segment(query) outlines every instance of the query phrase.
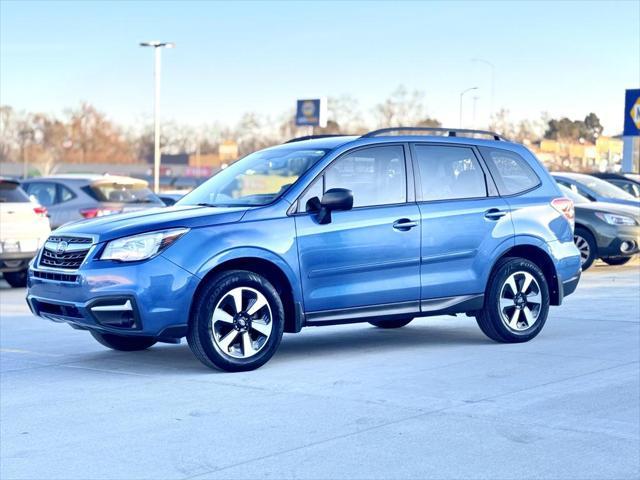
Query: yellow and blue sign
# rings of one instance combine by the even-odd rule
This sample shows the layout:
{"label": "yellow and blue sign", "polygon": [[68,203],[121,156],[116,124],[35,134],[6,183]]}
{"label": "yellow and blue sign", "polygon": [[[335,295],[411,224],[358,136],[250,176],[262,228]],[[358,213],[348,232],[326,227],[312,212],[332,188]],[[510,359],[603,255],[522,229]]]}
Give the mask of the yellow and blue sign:
{"label": "yellow and blue sign", "polygon": [[623,136],[640,136],[640,89],[631,89],[626,90],[625,103],[625,114],[624,129]]}
{"label": "yellow and blue sign", "polygon": [[322,127],[326,126],[326,103],[325,99],[304,99],[300,100],[297,100],[297,104],[295,122],[297,126],[318,126]]}

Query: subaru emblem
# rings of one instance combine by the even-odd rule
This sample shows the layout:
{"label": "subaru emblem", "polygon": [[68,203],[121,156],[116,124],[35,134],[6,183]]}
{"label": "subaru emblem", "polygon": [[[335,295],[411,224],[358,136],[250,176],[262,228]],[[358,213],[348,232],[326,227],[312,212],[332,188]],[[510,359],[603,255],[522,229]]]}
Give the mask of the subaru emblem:
{"label": "subaru emblem", "polygon": [[68,242],[64,241],[59,241],[56,248],[56,253],[59,254],[64,254],[68,246]]}

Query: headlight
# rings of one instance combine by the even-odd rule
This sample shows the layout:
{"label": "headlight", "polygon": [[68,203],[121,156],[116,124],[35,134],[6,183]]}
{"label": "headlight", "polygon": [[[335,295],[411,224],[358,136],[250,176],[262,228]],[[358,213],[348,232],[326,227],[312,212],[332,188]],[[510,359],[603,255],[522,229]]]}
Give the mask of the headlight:
{"label": "headlight", "polygon": [[596,212],[595,215],[602,220],[609,224],[614,225],[636,225],[636,221],[631,217],[622,215],[612,214],[608,213]]}
{"label": "headlight", "polygon": [[153,256],[166,248],[187,232],[186,228],[175,229],[148,233],[121,238],[108,242],[100,258],[101,260],[136,261],[147,259]]}

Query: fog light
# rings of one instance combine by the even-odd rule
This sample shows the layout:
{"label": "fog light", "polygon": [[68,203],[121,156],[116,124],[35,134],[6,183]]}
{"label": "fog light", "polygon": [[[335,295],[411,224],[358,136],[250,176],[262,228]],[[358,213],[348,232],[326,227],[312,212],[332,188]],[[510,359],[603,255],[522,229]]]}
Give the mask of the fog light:
{"label": "fog light", "polygon": [[628,253],[632,252],[635,248],[635,243],[632,241],[623,241],[620,246],[620,249],[621,253]]}

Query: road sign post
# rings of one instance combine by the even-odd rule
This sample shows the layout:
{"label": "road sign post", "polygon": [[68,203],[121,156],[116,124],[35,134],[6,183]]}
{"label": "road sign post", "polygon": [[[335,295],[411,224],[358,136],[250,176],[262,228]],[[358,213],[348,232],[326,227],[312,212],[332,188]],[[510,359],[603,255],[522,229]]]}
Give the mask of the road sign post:
{"label": "road sign post", "polygon": [[623,142],[624,140],[622,167],[622,171],[628,173],[640,173],[640,89],[626,89],[624,115],[624,123]]}

